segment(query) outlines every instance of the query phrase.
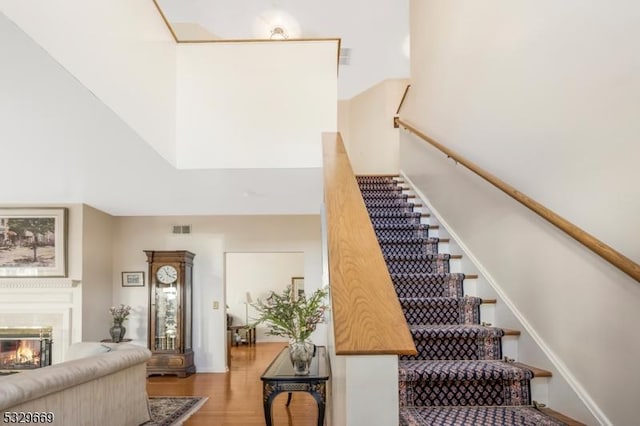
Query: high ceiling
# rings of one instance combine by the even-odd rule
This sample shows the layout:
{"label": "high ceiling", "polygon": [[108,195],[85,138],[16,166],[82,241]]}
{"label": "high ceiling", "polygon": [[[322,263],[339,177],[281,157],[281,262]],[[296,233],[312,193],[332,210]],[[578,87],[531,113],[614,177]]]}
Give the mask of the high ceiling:
{"label": "high ceiling", "polygon": [[283,26],[292,38],[315,38],[336,37],[342,39],[342,48],[350,49],[349,65],[340,65],[338,87],[339,99],[349,99],[384,79],[409,77],[409,59],[405,51],[409,33],[409,0],[377,0],[373,2],[328,0],[320,2],[306,2],[288,0],[158,0],[159,5],[171,23],[197,23],[219,39],[236,39],[267,38],[273,26]]}

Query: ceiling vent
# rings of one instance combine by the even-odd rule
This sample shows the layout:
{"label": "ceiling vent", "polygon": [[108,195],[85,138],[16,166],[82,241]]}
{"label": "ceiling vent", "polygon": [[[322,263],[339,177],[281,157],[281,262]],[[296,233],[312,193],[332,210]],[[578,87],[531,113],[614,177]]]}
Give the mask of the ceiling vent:
{"label": "ceiling vent", "polygon": [[350,48],[341,48],[340,51],[339,60],[339,64],[342,65],[350,65],[351,59],[351,53],[352,49]]}
{"label": "ceiling vent", "polygon": [[191,232],[191,225],[173,225],[172,230],[173,234],[190,234]]}

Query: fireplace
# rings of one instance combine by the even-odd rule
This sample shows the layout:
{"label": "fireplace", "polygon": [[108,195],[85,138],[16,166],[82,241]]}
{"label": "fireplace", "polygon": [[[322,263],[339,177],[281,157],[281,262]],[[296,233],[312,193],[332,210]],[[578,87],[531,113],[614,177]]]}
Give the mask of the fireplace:
{"label": "fireplace", "polygon": [[51,365],[64,362],[66,351],[72,343],[82,341],[82,284],[78,281],[67,278],[17,278],[5,279],[0,277],[0,326],[7,328],[27,328],[38,329],[44,326],[52,328],[51,339],[54,343],[51,348]]}
{"label": "fireplace", "polygon": [[51,365],[52,327],[0,327],[0,370],[9,371],[26,370],[38,368]]}

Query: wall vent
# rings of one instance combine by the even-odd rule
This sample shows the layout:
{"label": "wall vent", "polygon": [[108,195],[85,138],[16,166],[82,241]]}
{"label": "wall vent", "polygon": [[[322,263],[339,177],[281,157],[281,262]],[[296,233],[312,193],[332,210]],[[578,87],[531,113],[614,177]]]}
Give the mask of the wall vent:
{"label": "wall vent", "polygon": [[339,60],[339,64],[342,65],[350,65],[351,57],[351,53],[352,49],[350,48],[342,48],[340,49]]}
{"label": "wall vent", "polygon": [[172,230],[173,234],[190,234],[191,232],[191,225],[173,225]]}

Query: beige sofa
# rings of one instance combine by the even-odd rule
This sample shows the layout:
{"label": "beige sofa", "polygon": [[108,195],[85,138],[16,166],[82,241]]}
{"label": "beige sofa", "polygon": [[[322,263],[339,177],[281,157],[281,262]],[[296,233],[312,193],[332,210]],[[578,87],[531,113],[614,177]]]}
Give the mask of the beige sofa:
{"label": "beige sofa", "polygon": [[80,351],[76,350],[71,360],[47,367],[0,377],[0,413],[14,412],[35,413],[52,413],[55,420],[53,424],[64,426],[106,425],[137,426],[149,420],[146,387],[146,363],[151,354],[147,348],[130,344],[111,345],[106,350],[104,345],[94,343],[107,352],[91,354],[90,345],[85,344]]}

